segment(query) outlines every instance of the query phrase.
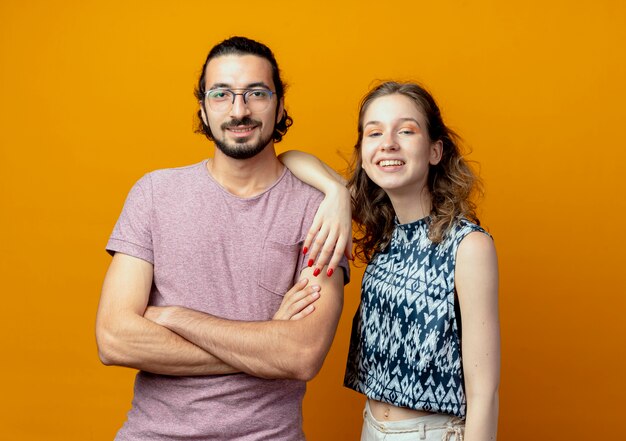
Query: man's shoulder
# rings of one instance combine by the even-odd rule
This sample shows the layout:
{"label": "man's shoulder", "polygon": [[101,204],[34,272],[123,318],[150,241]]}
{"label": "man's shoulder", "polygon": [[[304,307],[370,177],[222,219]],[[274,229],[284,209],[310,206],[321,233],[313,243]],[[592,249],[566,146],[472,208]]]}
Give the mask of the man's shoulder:
{"label": "man's shoulder", "polygon": [[148,173],[143,177],[153,181],[162,182],[182,180],[190,178],[195,178],[202,173],[206,166],[206,160],[201,161],[201,162],[189,165],[169,168],[158,169]]}
{"label": "man's shoulder", "polygon": [[324,194],[315,188],[304,182],[298,178],[288,169],[286,169],[284,178],[283,189],[281,190],[292,192],[303,198],[319,203],[323,200]]}
{"label": "man's shoulder", "polygon": [[151,192],[164,192],[168,193],[174,190],[187,188],[197,185],[201,181],[203,170],[205,170],[206,160],[195,164],[184,166],[169,168],[158,169],[147,173],[138,180],[135,186]]}

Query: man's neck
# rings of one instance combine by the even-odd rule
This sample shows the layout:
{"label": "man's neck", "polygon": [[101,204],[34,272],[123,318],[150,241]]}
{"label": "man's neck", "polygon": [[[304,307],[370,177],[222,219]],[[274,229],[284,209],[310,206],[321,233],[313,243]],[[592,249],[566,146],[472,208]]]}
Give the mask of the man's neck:
{"label": "man's neck", "polygon": [[227,191],[236,196],[243,198],[248,198],[256,196],[264,191],[276,182],[283,172],[284,168],[282,164],[277,158],[273,145],[268,145],[262,152],[251,158],[243,160],[231,158],[222,153],[219,149],[215,149],[214,157],[207,162],[207,167],[209,172],[216,181]]}

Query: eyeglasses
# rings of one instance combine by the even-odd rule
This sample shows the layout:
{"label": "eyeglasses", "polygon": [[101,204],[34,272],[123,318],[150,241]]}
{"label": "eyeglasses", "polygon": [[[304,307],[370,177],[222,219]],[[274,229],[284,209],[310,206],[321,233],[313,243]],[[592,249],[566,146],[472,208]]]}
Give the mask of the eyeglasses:
{"label": "eyeglasses", "polygon": [[221,112],[229,111],[233,105],[237,95],[241,95],[245,104],[251,112],[260,112],[266,110],[268,107],[274,92],[267,89],[235,89],[243,92],[237,93],[230,89],[224,88],[211,89],[205,92],[205,97],[209,107],[214,111]]}

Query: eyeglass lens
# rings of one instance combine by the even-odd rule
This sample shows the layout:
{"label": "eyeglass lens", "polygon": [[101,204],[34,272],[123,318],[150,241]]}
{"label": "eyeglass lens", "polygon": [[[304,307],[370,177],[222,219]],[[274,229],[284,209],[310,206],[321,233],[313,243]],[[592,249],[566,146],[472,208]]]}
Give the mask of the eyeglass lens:
{"label": "eyeglass lens", "polygon": [[271,100],[272,92],[264,89],[250,89],[237,93],[229,89],[214,89],[207,91],[206,98],[211,109],[215,111],[225,111],[230,110],[234,102],[238,95],[241,95],[245,103],[250,111],[263,111],[268,107]]}

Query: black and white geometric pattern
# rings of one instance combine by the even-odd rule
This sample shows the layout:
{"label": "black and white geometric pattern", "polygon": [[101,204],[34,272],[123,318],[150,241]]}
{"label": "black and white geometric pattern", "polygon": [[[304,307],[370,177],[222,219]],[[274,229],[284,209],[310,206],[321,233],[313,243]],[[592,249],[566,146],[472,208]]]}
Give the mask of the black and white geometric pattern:
{"label": "black and white geometric pattern", "polygon": [[370,398],[407,408],[449,414],[464,418],[466,410],[461,352],[461,336],[459,311],[455,299],[455,284],[454,275],[456,252],[461,241],[467,234],[476,231],[485,232],[482,228],[464,219],[459,220],[446,234],[442,242],[436,245],[428,239],[428,217],[409,224],[396,224],[390,245],[382,252],[377,253],[368,265],[363,278],[361,290],[361,303],[354,318],[347,367],[344,384]]}

